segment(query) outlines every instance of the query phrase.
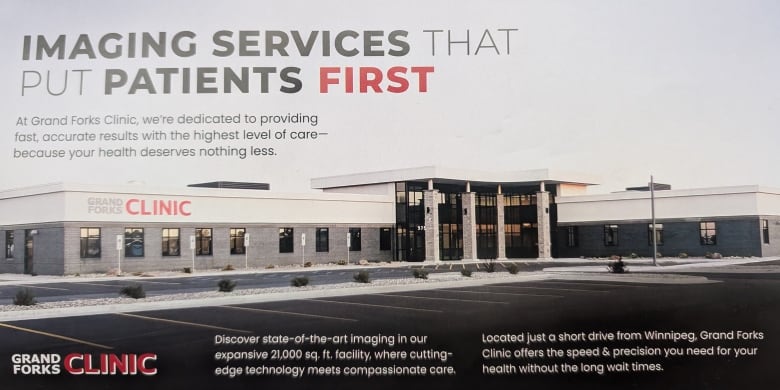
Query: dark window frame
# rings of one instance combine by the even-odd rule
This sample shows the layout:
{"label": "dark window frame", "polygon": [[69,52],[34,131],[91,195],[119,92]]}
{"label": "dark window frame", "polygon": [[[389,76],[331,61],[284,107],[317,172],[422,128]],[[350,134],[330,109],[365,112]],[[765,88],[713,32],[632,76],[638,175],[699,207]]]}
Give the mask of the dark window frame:
{"label": "dark window frame", "polygon": [[279,228],[279,253],[294,253],[294,228],[283,227],[285,228]]}
{"label": "dark window frame", "polygon": [[14,258],[14,253],[13,253],[15,248],[14,243],[14,231],[12,230],[7,230],[5,233],[5,258],[10,260]]}
{"label": "dark window frame", "polygon": [[766,218],[761,220],[762,240],[763,244],[770,244],[769,226],[769,222]]}
{"label": "dark window frame", "polygon": [[361,228],[357,227],[358,228],[350,227],[349,230],[350,238],[350,242],[349,251],[354,252],[362,250],[361,235]]}
{"label": "dark window frame", "polygon": [[570,226],[568,227],[567,228],[567,247],[573,248],[579,246],[579,232],[577,226]]}
{"label": "dark window frame", "polygon": [[[181,255],[181,235],[180,228],[163,228],[161,232],[161,242],[162,248],[161,255],[167,257],[175,257]],[[170,233],[175,232],[175,235]]]}
{"label": "dark window frame", "polygon": [[[656,246],[664,246],[664,227],[662,223],[656,223],[656,229],[657,235]],[[648,226],[648,245],[651,246],[653,245],[652,224],[651,222]]]}
{"label": "dark window frame", "polygon": [[325,227],[317,227],[315,234],[315,247],[316,252],[329,252],[329,228]]}
{"label": "dark window frame", "polygon": [[702,221],[699,223],[700,239],[700,245],[707,246],[712,246],[717,245],[717,223],[714,221]]}
{"label": "dark window frame", "polygon": [[102,247],[101,238],[101,228],[97,227],[82,227],[80,230],[80,256],[82,259],[91,258],[101,258]]}
{"label": "dark window frame", "polygon": [[392,250],[392,228],[380,228],[380,251],[388,251]]}
{"label": "dark window frame", "polygon": [[245,238],[246,236],[246,228],[229,228],[230,254],[235,255],[246,254]]}
{"label": "dark window frame", "polygon": [[[125,258],[141,258],[145,257],[145,233],[144,228],[138,227],[126,227],[124,233],[124,244],[125,248],[124,253]],[[140,255],[137,249],[140,241]],[[138,234],[140,231],[140,239],[139,241]]]}
{"label": "dark window frame", "polygon": [[[196,242],[196,246],[195,251],[197,256],[213,256],[213,228],[196,228],[195,231]],[[203,234],[207,232],[207,234]]]}
{"label": "dark window frame", "polygon": [[605,247],[615,247],[619,246],[619,225],[615,224],[605,224],[604,227],[603,238]]}

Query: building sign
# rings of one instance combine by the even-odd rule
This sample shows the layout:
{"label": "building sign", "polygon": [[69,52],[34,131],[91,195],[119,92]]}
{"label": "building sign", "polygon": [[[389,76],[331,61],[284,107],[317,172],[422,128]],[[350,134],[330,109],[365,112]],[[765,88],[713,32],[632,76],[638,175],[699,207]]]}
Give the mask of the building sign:
{"label": "building sign", "polygon": [[188,199],[169,199],[129,198],[127,199],[115,197],[89,197],[87,200],[87,212],[90,214],[109,214],[139,216],[182,216],[187,217],[191,216],[191,207],[192,201]]}

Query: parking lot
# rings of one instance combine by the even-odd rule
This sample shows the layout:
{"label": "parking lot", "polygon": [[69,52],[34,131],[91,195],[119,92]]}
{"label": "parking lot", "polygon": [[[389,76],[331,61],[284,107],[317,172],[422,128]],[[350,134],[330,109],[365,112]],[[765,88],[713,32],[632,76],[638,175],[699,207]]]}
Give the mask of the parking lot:
{"label": "parking lot", "polygon": [[[692,286],[639,283],[552,280],[418,291],[383,293],[248,304],[11,322],[0,324],[0,338],[4,339],[1,357],[17,353],[71,353],[75,351],[95,353],[156,353],[159,372],[155,377],[36,377],[41,386],[71,385],[75,388],[134,387],[161,388],[186,385],[195,388],[204,384],[255,388],[259,386],[305,388],[316,386],[348,388],[403,386],[413,388],[477,388],[482,386],[516,384],[564,386],[574,377],[583,388],[634,386],[647,388],[662,384],[701,387],[717,371],[717,388],[728,388],[746,374],[752,373],[753,388],[770,388],[766,371],[780,349],[773,337],[760,344],[762,356],[748,360],[736,361],[726,360],[678,359],[662,373],[644,373],[640,375],[576,375],[486,376],[483,372],[485,346],[480,339],[485,334],[563,332],[665,329],[736,328],[760,328],[769,331],[780,328],[775,312],[780,291],[775,281],[757,279]],[[331,337],[354,335],[384,335],[425,337],[426,343],[407,350],[443,351],[450,354],[447,362],[435,366],[451,366],[456,374],[437,377],[391,377],[377,378],[305,377],[298,379],[285,375],[241,377],[232,379],[215,376],[214,370],[226,364],[213,358],[220,351],[268,351],[293,345],[231,346],[214,345],[216,335]],[[10,376],[9,360],[4,358],[0,366],[5,384],[30,378]],[[337,350],[336,346],[325,344],[297,346],[305,351]],[[292,361],[288,365],[315,365],[320,363]],[[355,365],[356,361],[346,360],[339,363],[343,367]],[[344,345],[341,350],[366,348]],[[398,345],[387,350],[405,350]],[[586,343],[573,345],[583,347],[594,346]]]}

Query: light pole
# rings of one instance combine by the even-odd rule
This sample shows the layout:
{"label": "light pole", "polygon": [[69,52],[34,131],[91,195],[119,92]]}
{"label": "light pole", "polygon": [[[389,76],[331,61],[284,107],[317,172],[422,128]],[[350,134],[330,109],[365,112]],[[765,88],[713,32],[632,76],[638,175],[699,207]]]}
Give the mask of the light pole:
{"label": "light pole", "polygon": [[652,174],[650,177],[650,183],[651,205],[651,223],[653,251],[652,255],[653,259],[653,265],[657,267],[657,234],[656,227],[655,210],[654,187],[654,179]]}

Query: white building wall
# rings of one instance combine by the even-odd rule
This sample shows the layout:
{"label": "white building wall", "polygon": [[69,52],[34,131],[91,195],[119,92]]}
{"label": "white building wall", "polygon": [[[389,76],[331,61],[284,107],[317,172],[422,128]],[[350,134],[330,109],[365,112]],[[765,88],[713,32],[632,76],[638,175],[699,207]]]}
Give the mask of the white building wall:
{"label": "white building wall", "polygon": [[[760,189],[756,186],[745,186],[690,190],[656,191],[656,219],[677,219],[707,217],[718,217],[768,215],[780,215],[780,195],[777,191]],[[602,195],[557,197],[559,223],[575,223],[605,221],[645,220],[651,217],[650,192],[626,192]]]}

